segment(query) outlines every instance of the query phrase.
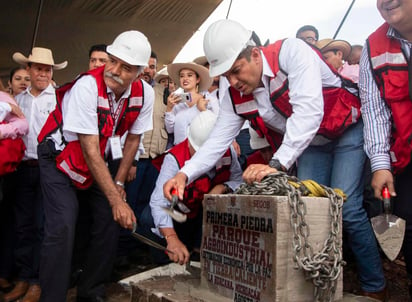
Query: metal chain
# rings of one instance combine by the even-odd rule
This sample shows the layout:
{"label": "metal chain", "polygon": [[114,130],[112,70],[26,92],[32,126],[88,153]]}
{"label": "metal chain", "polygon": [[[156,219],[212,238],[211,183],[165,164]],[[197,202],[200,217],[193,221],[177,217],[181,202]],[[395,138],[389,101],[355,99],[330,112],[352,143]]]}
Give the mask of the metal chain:
{"label": "metal chain", "polygon": [[340,229],[341,210],[343,203],[343,197],[339,195],[332,189],[323,185],[319,185],[324,191],[330,202],[330,208],[329,212],[331,216],[330,232],[321,251],[314,253],[313,249],[308,240],[310,233],[309,227],[305,220],[305,216],[307,212],[306,204],[301,197],[310,194],[309,190],[295,177],[279,172],[267,176],[260,182],[254,182],[253,185],[243,184],[235,192],[235,194],[253,195],[267,195],[288,196],[288,200],[290,208],[290,218],[293,235],[292,241],[294,254],[293,258],[296,268],[300,268],[304,271],[306,279],[311,279],[314,286],[314,301],[332,301],[336,291],[337,281],[345,264],[342,257],[341,246],[341,241],[339,237]]}

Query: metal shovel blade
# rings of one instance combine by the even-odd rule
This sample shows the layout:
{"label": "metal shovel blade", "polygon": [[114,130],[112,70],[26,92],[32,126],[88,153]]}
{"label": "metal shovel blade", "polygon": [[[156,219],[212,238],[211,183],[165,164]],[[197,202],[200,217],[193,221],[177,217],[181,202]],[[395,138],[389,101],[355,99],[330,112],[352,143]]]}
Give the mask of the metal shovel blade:
{"label": "metal shovel blade", "polygon": [[176,210],[169,208],[161,208],[176,221],[182,223],[186,221],[187,219],[187,218],[186,214],[184,214]]}
{"label": "metal shovel blade", "polygon": [[383,251],[390,261],[392,261],[396,259],[401,249],[403,241],[405,230],[405,220],[395,215],[391,214],[382,214],[375,217],[371,218],[372,227],[374,231],[376,237]]}

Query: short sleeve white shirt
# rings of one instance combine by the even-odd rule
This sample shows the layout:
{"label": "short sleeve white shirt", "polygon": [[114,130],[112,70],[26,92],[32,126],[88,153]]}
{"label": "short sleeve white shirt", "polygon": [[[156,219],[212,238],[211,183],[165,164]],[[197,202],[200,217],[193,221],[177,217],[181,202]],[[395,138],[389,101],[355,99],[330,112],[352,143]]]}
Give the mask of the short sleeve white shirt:
{"label": "short sleeve white shirt", "polygon": [[[75,84],[65,95],[62,103],[63,125],[63,134],[67,142],[78,140],[78,133],[82,134],[99,135],[97,110],[98,100],[98,93],[96,80],[93,76],[87,75],[79,79]],[[131,134],[142,134],[147,131],[152,129],[152,117],[154,94],[152,87],[142,80],[144,92],[144,103],[142,108],[138,117],[129,130]],[[61,143],[61,136],[58,130],[52,136],[57,148],[61,150],[65,147]],[[132,86],[129,86],[124,93],[121,98],[129,98]],[[107,93],[112,95],[114,100],[114,93],[107,87]],[[114,111],[121,101],[113,102],[114,106]]]}

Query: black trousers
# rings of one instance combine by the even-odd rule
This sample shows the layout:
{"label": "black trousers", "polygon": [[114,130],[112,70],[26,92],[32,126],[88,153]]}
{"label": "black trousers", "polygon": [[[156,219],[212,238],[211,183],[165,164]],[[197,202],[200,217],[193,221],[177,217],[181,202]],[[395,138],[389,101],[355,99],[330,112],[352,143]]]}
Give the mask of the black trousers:
{"label": "black trousers", "polygon": [[39,168],[37,165],[27,164],[23,161],[18,167],[15,173],[16,186],[14,210],[15,214],[16,239],[15,256],[15,260],[18,273],[18,278],[32,283],[38,283],[39,272],[40,250],[43,237],[43,228],[44,216],[42,194],[40,187],[39,174]]}
{"label": "black trousers", "polygon": [[412,278],[412,192],[411,188],[412,184],[412,163],[410,163],[403,172],[395,176],[395,188],[397,195],[393,203],[393,213],[398,216],[406,220],[406,229],[403,244],[403,252],[406,264],[406,267],[409,278]]}
{"label": "black trousers", "polygon": [[14,173],[1,177],[0,179],[2,191],[2,198],[0,201],[0,278],[11,279],[16,271],[14,257],[14,250],[16,242],[15,226],[14,211],[13,207],[15,202],[15,189]]}
{"label": "black trousers", "polygon": [[44,238],[41,254],[40,271],[40,284],[42,288],[41,301],[48,302],[65,301],[70,277],[72,254],[75,236],[76,223],[79,207],[79,202],[87,202],[91,213],[90,239],[88,243],[87,252],[82,274],[78,282],[77,291],[78,298],[92,298],[97,296],[104,297],[104,284],[109,280],[115,258],[118,240],[119,226],[113,219],[111,208],[103,193],[95,184],[88,189],[81,192],[82,200],[78,199],[77,190],[68,177],[56,168],[55,161],[56,151],[52,142],[48,141],[38,145],[41,186],[44,198],[44,211],[45,215]]}

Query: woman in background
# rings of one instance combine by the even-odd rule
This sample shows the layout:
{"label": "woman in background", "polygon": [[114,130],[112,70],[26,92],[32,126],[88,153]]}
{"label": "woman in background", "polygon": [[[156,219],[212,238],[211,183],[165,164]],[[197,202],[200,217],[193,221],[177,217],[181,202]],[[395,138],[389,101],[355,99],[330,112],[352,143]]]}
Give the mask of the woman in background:
{"label": "woman in background", "polygon": [[13,96],[15,96],[24,91],[29,85],[30,87],[30,76],[27,70],[23,67],[17,67],[11,70],[9,79],[8,84],[9,93]]}
{"label": "woman in background", "polygon": [[176,83],[183,89],[184,93],[190,93],[189,99],[182,100],[181,94],[176,91],[170,94],[167,100],[167,106],[165,116],[165,126],[168,133],[174,133],[174,145],[178,144],[187,138],[187,129],[194,117],[200,112],[206,110],[210,110],[217,115],[219,110],[219,102],[217,98],[210,96],[207,101],[204,96],[211,85],[213,80],[209,75],[208,69],[200,65],[192,62],[186,63],[174,63],[167,66],[168,73],[172,80]]}

